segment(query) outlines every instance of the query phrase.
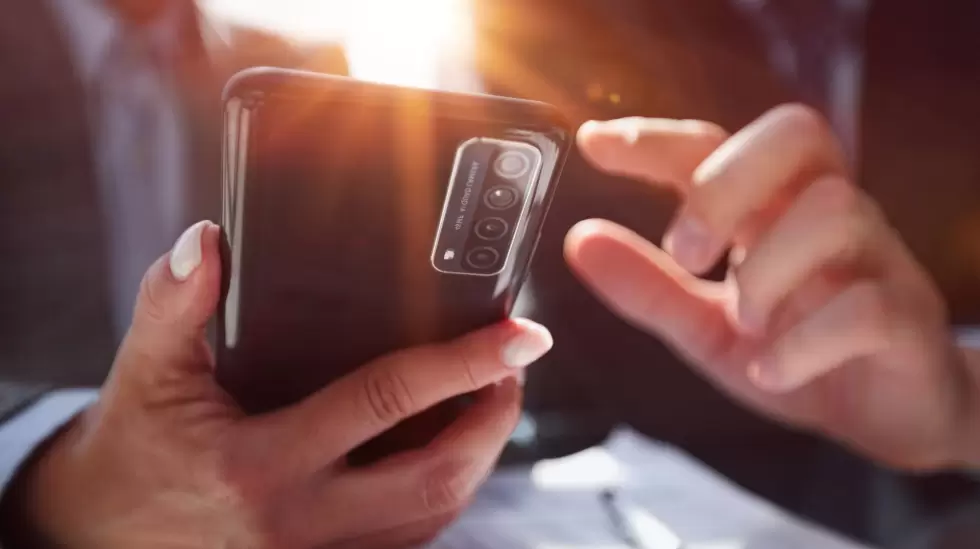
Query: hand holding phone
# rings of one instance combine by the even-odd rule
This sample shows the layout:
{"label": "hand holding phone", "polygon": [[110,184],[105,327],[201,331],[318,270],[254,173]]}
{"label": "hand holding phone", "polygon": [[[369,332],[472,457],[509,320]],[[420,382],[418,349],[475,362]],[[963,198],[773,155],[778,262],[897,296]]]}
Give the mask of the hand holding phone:
{"label": "hand holding phone", "polygon": [[[573,133],[552,107],[538,103],[486,96],[420,90],[359,82],[351,79],[275,69],[253,69],[237,76],[226,89],[223,201],[225,284],[218,326],[217,376],[224,387],[249,412],[264,412],[293,403],[381,355],[405,348],[448,340],[508,319],[526,274]],[[368,461],[425,443],[458,415],[465,402],[459,399],[438,405],[387,433],[363,454]]]}
{"label": "hand holding phone", "polygon": [[[4,546],[118,549],[153,546],[210,549],[217,547],[275,548],[350,547],[357,549],[418,546],[435,536],[461,512],[491,468],[519,417],[521,392],[513,374],[548,350],[551,336],[542,327],[526,321],[507,321],[444,343],[398,351],[367,364],[299,402],[266,414],[246,416],[215,383],[205,328],[219,303],[218,227],[202,221],[184,233],[171,252],[156,262],[145,276],[132,324],[98,400],[41,447],[4,493],[1,519]],[[423,449],[364,469],[345,466],[348,452],[387,428],[443,399],[475,390],[475,403]],[[86,395],[66,393],[59,402],[81,401]]]}

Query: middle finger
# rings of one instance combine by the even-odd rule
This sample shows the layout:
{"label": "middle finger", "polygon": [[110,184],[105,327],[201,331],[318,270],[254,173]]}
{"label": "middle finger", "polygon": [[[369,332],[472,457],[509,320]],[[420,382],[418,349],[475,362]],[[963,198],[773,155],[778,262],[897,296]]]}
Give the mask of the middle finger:
{"label": "middle finger", "polygon": [[697,169],[686,201],[664,240],[664,247],[684,268],[699,275],[711,268],[730,244],[737,239],[740,231],[748,227],[758,228],[758,218],[772,217],[771,204],[799,191],[800,186],[820,176],[846,173],[846,164],[835,139],[820,115],[805,107],[792,105],[774,109],[724,143]]}
{"label": "middle finger", "polygon": [[741,327],[753,333],[761,333],[768,327],[771,317],[791,295],[820,273],[829,270],[840,271],[848,280],[876,273],[889,228],[872,203],[843,178],[832,176],[817,180],[805,189],[784,215],[769,228],[747,252],[745,259],[731,271],[738,286],[738,322]]}

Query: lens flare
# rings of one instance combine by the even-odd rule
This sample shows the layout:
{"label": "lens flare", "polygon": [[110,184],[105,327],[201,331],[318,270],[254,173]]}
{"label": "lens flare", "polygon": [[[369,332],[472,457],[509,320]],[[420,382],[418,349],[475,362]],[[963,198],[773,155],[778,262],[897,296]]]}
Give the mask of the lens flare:
{"label": "lens flare", "polygon": [[472,66],[474,24],[470,0],[275,0],[207,0],[202,4],[207,15],[230,22],[265,29],[302,41],[336,41],[344,45],[353,75],[361,79],[392,84],[422,87],[468,88],[467,83],[457,80],[466,76],[459,68]]}

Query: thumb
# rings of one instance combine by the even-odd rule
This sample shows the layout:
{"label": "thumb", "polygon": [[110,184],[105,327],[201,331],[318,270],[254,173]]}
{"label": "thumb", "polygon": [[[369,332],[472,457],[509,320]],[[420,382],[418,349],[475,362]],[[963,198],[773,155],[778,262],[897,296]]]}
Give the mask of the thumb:
{"label": "thumb", "polygon": [[209,370],[211,365],[211,355],[206,341],[205,328],[217,305],[220,291],[220,262],[218,246],[219,227],[207,221],[202,221],[187,229],[179,238],[171,251],[159,259],[149,268],[141,284],[130,329],[119,351],[115,367],[144,379],[148,376],[155,379],[181,370],[186,371]]}
{"label": "thumb", "polygon": [[565,254],[569,265],[583,281],[614,312],[632,324],[661,338],[676,351],[701,365],[714,365],[726,357],[738,338],[729,321],[724,304],[725,299],[723,286],[698,279],[677,265],[667,253],[628,229],[605,220],[588,220],[580,223],[571,230],[566,239]]}

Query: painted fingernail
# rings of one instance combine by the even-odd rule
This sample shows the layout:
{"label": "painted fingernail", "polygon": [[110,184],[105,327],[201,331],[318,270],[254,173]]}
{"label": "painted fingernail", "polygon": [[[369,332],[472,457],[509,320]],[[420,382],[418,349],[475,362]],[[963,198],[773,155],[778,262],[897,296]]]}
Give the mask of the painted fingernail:
{"label": "painted fingernail", "polygon": [[582,124],[579,130],[580,134],[589,134],[594,133],[601,130],[604,123],[596,120],[589,120]]}
{"label": "painted fingernail", "polygon": [[501,357],[504,364],[511,368],[522,368],[526,367],[542,357],[553,347],[553,339],[549,331],[545,327],[527,320],[519,319],[514,322],[520,326],[519,332],[503,346]]}
{"label": "painted fingernail", "polygon": [[171,271],[175,279],[182,282],[188,279],[200,265],[202,261],[202,234],[212,224],[208,221],[201,221],[186,230],[179,238],[172,249],[169,262]]}
{"label": "painted fingernail", "polygon": [[696,219],[689,217],[682,217],[667,234],[664,240],[664,248],[683,268],[693,273],[700,273],[710,267],[711,257],[714,252],[714,244],[712,235],[706,226]]}

